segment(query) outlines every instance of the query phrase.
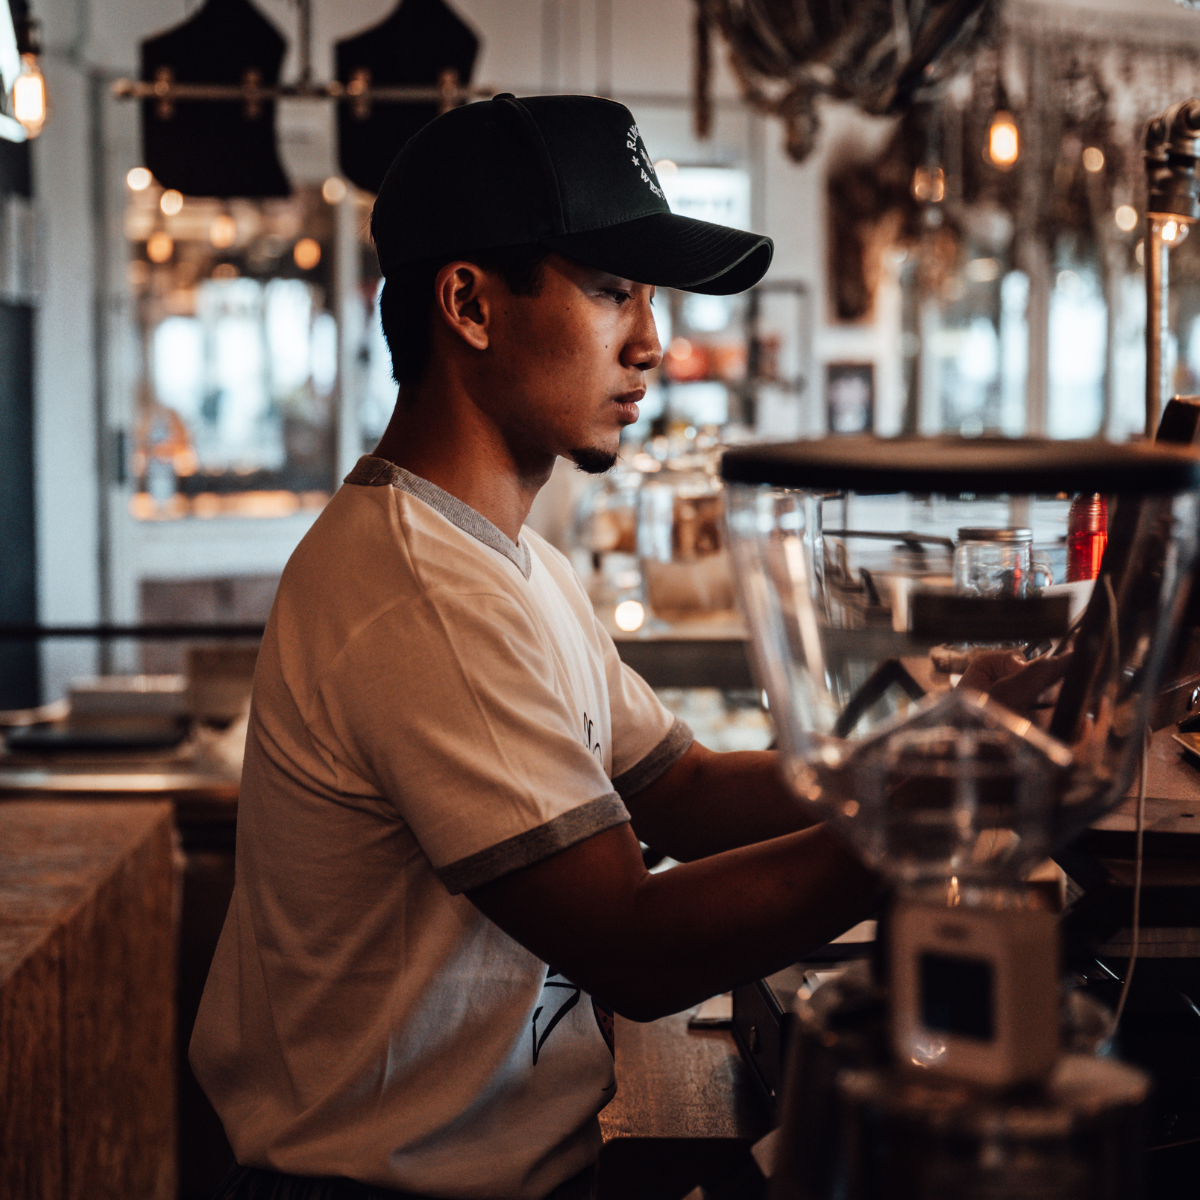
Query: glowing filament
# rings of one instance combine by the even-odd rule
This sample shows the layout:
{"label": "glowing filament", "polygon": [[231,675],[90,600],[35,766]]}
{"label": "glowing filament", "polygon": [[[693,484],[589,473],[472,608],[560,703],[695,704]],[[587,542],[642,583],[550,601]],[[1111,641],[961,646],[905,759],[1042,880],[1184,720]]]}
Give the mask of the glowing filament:
{"label": "glowing filament", "polygon": [[21,58],[22,68],[13,85],[12,94],[13,116],[24,128],[28,137],[33,138],[39,134],[45,122],[48,109],[45,81],[35,55],[25,53]]}
{"label": "glowing filament", "polygon": [[1017,126],[1011,113],[1003,111],[996,113],[989,131],[989,156],[994,165],[1006,169],[1015,163],[1019,155],[1019,136]]}

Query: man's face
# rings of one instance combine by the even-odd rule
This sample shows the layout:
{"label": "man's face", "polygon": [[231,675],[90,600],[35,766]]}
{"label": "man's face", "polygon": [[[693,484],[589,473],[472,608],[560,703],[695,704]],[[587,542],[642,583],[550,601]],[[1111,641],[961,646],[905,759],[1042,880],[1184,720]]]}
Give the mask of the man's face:
{"label": "man's face", "polygon": [[549,469],[555,455],[567,457],[592,474],[607,470],[615,462],[621,430],[638,419],[637,402],[645,393],[644,372],[658,365],[663,357],[650,308],[655,288],[617,277],[552,253],[545,265],[541,292],[535,297],[512,295],[498,278],[492,291],[493,311],[489,326],[489,346],[480,365],[486,373],[479,397],[503,434],[521,469],[536,472]]}

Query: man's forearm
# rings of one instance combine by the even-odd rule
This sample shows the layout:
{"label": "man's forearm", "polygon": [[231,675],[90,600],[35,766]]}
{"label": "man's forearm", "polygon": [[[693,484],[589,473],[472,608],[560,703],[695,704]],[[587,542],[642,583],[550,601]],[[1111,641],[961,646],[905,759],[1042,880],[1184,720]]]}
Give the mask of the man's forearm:
{"label": "man's forearm", "polygon": [[874,911],[881,897],[879,881],[823,826],[679,866],[659,875],[646,875],[620,828],[609,831],[522,872],[472,893],[472,898],[492,920],[569,977],[634,1020],[651,1020],[793,963]]}
{"label": "man's forearm", "polygon": [[654,784],[627,801],[634,828],[640,839],[659,851],[686,862],[809,828],[816,820],[801,805],[780,778],[776,751],[714,753],[695,742],[684,758]]}

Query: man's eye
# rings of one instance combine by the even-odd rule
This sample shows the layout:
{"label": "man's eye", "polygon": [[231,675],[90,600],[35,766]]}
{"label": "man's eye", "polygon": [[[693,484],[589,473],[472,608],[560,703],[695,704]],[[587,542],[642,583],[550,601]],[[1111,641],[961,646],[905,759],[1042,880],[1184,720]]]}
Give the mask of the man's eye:
{"label": "man's eye", "polygon": [[616,289],[609,289],[608,294],[613,297],[617,304],[621,305],[632,298],[631,293]]}

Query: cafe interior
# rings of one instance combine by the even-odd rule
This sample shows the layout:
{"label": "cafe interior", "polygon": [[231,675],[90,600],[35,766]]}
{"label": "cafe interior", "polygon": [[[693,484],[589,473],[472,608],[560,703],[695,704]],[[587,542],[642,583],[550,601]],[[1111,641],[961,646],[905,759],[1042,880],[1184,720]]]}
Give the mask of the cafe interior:
{"label": "cafe interior", "polygon": [[[368,223],[385,171],[410,136],[447,111],[502,94],[609,96],[631,109],[671,212],[770,236],[775,255],[762,282],[735,296],[659,288],[652,315],[663,354],[611,471],[592,477],[560,458],[526,523],[567,557],[619,656],[712,751],[775,751],[791,796],[887,882],[880,911],[785,970],[650,1023],[615,1019],[616,1096],[601,1112],[595,1200],[1172,1199],[1200,1195],[1200,394],[1200,215],[1200,0],[45,0],[0,0],[0,1198],[208,1200],[235,1161],[225,1129],[189,1066],[187,1046],[234,886],[239,791],[257,651],[285,563],[359,459],[379,443],[398,396],[378,311],[383,282]],[[1036,696],[982,682],[979,663],[994,655],[1048,665]],[[677,863],[643,844],[651,874]]]}

